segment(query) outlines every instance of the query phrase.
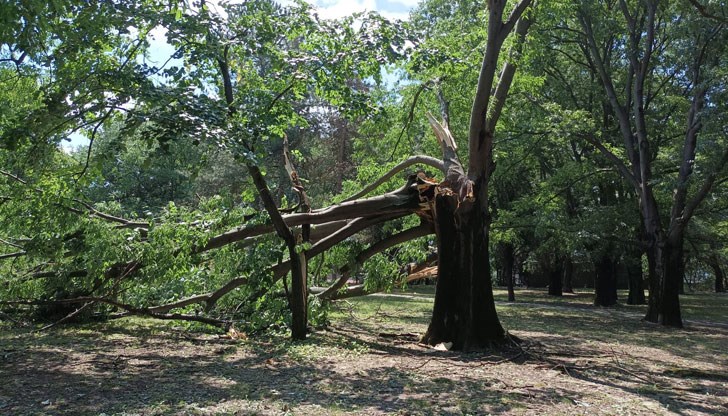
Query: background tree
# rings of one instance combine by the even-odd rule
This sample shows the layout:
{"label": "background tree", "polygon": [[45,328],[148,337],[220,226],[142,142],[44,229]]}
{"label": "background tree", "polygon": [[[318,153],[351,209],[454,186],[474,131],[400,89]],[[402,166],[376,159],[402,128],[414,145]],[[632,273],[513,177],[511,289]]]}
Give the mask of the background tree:
{"label": "background tree", "polygon": [[[633,4],[621,2],[577,2],[574,20],[564,20],[565,29],[555,49],[566,59],[588,70],[587,75],[597,81],[607,97],[605,119],[611,128],[583,137],[615,165],[621,175],[633,186],[640,202],[644,242],[650,266],[650,304],[646,320],[681,327],[678,296],[684,235],[688,223],[713,186],[726,161],[724,150],[712,153],[718,157],[696,158],[698,135],[703,146],[724,149],[724,145],[708,126],[721,117],[707,106],[714,94],[722,95],[720,57],[725,31],[722,25],[702,18],[690,5],[668,4],[656,1]],[[665,204],[671,205],[670,212],[659,210]],[[672,202],[668,202],[668,192],[673,191]],[[669,158],[669,154],[680,155],[679,159]],[[701,159],[701,169],[695,168]],[[566,44],[565,38],[574,41]]]}

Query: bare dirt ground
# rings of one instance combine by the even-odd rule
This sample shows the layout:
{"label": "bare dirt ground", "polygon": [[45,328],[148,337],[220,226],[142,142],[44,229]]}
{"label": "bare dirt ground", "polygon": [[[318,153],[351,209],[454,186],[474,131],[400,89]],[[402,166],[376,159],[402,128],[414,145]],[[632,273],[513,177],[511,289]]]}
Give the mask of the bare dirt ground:
{"label": "bare dirt ground", "polygon": [[[417,335],[426,330],[432,299],[431,290],[399,294],[372,296],[336,305],[330,330],[314,332],[308,341],[294,344],[283,337],[248,340],[227,338],[221,335],[189,332],[165,323],[136,320],[64,328],[42,333],[8,329],[0,335],[0,415],[170,415],[257,414],[266,415],[391,414],[414,415],[507,414],[522,415],[728,415],[728,319],[691,320],[685,330],[671,330],[639,321],[640,308],[596,309],[578,296],[552,302],[524,292],[518,295],[529,303],[498,304],[499,315],[510,332],[523,340],[522,345],[499,352],[459,353],[429,349],[417,343]],[[722,297],[718,303],[725,307],[728,298]],[[696,298],[697,309],[706,299]]]}

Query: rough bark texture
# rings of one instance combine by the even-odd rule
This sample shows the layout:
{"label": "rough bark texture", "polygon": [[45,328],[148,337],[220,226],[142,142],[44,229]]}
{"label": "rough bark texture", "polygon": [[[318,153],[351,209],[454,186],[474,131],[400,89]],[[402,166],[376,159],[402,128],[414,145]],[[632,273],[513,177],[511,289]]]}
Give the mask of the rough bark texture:
{"label": "rough bark texture", "polygon": [[516,38],[509,58],[515,58],[522,48],[531,21],[520,18],[532,0],[521,0],[513,8],[507,20],[503,21],[505,1],[488,1],[488,38],[478,80],[478,85],[471,110],[468,141],[469,159],[467,175],[457,156],[457,146],[449,130],[446,100],[441,94],[440,98],[445,126],[441,125],[429,114],[430,123],[441,145],[446,176],[438,188],[440,192],[434,199],[434,208],[439,258],[438,279],[432,320],[422,341],[433,346],[442,342],[452,342],[452,348],[459,350],[477,349],[502,343],[506,338],[495,309],[490,272],[488,239],[490,222],[488,198],[488,182],[495,167],[492,153],[495,128],[505,102],[516,70],[515,59],[510,59],[503,65],[498,83],[494,86],[500,52],[506,37],[515,29]]}
{"label": "rough bark texture", "polygon": [[[492,290],[488,257],[488,244],[487,221],[471,204],[466,202],[459,204],[452,195],[439,195],[436,199],[436,209],[439,261],[437,286],[432,319],[427,331],[422,339],[423,343],[434,345],[444,342],[453,342],[452,349],[461,350],[477,349],[502,342],[505,338],[505,332],[500,323],[495,308]],[[464,207],[465,203],[472,206]]]}
{"label": "rough bark texture", "polygon": [[[655,269],[656,275],[662,278],[650,278],[650,293],[647,312],[645,320],[667,326],[682,327],[682,322],[679,299],[679,290],[680,280],[684,277],[680,274],[683,259],[682,246],[676,246],[666,241],[658,250],[648,250],[648,259],[651,269]],[[682,244],[682,239],[678,242]]]}

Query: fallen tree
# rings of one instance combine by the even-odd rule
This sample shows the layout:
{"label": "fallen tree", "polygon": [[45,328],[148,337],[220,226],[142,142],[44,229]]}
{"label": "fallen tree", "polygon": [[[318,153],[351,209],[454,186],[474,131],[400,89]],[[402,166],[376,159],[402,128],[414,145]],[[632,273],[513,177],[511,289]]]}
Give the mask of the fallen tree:
{"label": "fallen tree", "polygon": [[[294,339],[306,337],[308,261],[355,234],[388,221],[417,214],[421,225],[390,234],[349,259],[341,268],[341,277],[317,295],[323,300],[364,292],[364,287],[344,288],[345,281],[367,258],[410,240],[435,232],[439,255],[438,282],[432,321],[422,341],[432,345],[450,341],[455,349],[469,349],[501,344],[507,339],[495,311],[488,258],[488,242],[490,225],[488,183],[495,168],[492,153],[496,126],[506,101],[516,68],[515,64],[531,21],[524,13],[532,1],[521,0],[506,14],[506,1],[488,1],[487,36],[485,51],[470,115],[467,171],[459,160],[456,141],[449,129],[449,105],[442,91],[437,92],[441,104],[442,124],[429,115],[429,121],[441,146],[442,161],[426,155],[409,157],[343,203],[316,210],[311,208],[287,155],[283,155],[291,183],[300,199],[297,213],[281,214],[260,163],[267,142],[291,126],[297,113],[293,102],[311,92],[327,88],[325,96],[339,107],[363,108],[363,104],[346,102],[337,97],[357,98],[350,80],[379,75],[379,63],[393,50],[387,30],[374,30],[387,24],[377,16],[369,16],[358,31],[349,32],[313,17],[303,3],[284,10],[268,1],[260,0],[229,8],[227,18],[215,14],[203,5],[165,23],[190,67],[203,70],[207,80],[220,86],[218,97],[198,94],[199,85],[189,81],[167,91],[146,91],[137,98],[146,105],[129,112],[129,131],[142,126],[160,132],[160,141],[166,143],[169,132],[215,138],[219,147],[230,148],[237,162],[245,166],[267,218],[210,236],[205,221],[176,220],[177,209],[170,207],[168,222],[141,222],[106,214],[92,205],[76,201],[84,209],[68,209],[72,215],[87,216],[78,227],[101,230],[120,243],[133,241],[123,253],[110,252],[101,264],[84,259],[95,268],[68,270],[57,261],[31,263],[34,278],[49,279],[76,275],[94,283],[80,296],[41,300],[14,301],[30,305],[45,302],[80,304],[79,309],[102,303],[124,311],[114,316],[143,315],[163,319],[186,319],[226,326],[233,319],[178,313],[172,311],[205,305],[201,313],[212,314],[221,299],[255,280],[256,287],[235,310],[260,301],[282,280]],[[203,273],[214,268],[246,268],[239,259],[248,247],[252,253],[263,235],[269,235],[266,257],[249,268],[249,275],[230,275],[214,289],[162,303],[142,299],[135,305],[115,299],[134,289],[135,275],[149,272],[151,284],[160,274],[170,280],[181,277],[191,269]],[[440,169],[444,177],[440,182],[412,174],[401,188],[375,197],[358,199],[416,163]],[[82,253],[63,252],[77,239],[82,250],[90,248],[83,235],[64,240],[65,236],[51,239],[62,247],[54,252],[57,259]],[[86,173],[95,134],[116,108],[103,109],[93,128],[85,166],[79,177]],[[499,67],[501,51],[507,37],[515,31],[512,53]],[[206,112],[198,110],[201,104],[213,100]],[[327,230],[314,238],[316,224]],[[101,229],[97,222],[109,222],[114,226]],[[23,257],[15,251],[5,259]],[[356,59],[344,60],[345,50]],[[291,274],[291,292],[285,276]],[[151,126],[143,124],[150,119],[157,123]],[[34,252],[21,244],[23,252]],[[244,35],[234,32],[245,28]]]}

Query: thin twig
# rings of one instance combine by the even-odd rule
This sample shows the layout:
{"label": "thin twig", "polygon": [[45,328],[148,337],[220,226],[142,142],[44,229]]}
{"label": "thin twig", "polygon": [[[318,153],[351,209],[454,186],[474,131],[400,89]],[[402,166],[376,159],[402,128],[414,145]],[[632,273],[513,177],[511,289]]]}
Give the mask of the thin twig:
{"label": "thin twig", "polygon": [[41,328],[36,332],[42,332],[52,328],[56,326],[66,322],[73,318],[79,314],[90,306],[96,303],[95,301],[91,301],[86,303],[82,306],[74,311],[70,313],[63,318],[55,322]]}

